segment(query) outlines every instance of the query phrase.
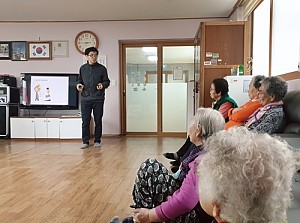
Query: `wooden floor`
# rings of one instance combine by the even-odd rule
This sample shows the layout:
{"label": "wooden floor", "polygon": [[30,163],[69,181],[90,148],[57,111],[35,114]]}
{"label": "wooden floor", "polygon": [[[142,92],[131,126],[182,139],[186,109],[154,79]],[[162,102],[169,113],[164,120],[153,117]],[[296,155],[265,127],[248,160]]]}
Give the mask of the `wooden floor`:
{"label": "wooden floor", "polygon": [[131,194],[136,172],[141,162],[147,158],[154,157],[161,161],[168,166],[168,161],[162,156],[162,152],[175,151],[183,144],[185,138],[134,137],[118,137],[114,138],[104,138],[100,149],[89,148],[85,150],[80,150],[81,140],[0,140],[0,223],[34,223],[38,222],[61,223],[107,223],[114,216],[126,217],[132,213],[129,206],[132,202]]}

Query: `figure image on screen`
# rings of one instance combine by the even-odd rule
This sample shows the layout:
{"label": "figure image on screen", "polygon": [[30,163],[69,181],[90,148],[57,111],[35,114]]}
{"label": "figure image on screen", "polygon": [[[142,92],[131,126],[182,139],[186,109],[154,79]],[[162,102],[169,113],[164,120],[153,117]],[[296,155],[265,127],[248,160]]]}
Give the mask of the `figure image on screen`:
{"label": "figure image on screen", "polygon": [[[32,88],[30,97],[30,101],[31,105],[39,105],[43,104],[45,105],[49,104],[54,105],[68,105],[69,92],[68,88],[69,84],[69,78],[67,77],[63,77],[55,76],[51,77],[47,76],[48,77],[42,76],[32,76],[31,79],[31,88]],[[50,96],[50,88],[51,90],[51,99]]]}
{"label": "figure image on screen", "polygon": [[35,94],[35,101],[39,101],[41,88],[40,85],[41,84],[37,84],[34,88]]}
{"label": "figure image on screen", "polygon": [[46,96],[45,101],[51,101],[50,90],[50,89],[48,86],[46,89],[46,93],[45,98]]}

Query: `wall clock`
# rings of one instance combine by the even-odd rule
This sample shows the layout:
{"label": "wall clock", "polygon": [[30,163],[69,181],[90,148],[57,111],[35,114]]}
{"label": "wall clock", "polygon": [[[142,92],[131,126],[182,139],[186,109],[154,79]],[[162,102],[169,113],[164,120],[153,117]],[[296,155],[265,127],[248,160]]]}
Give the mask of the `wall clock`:
{"label": "wall clock", "polygon": [[89,47],[94,47],[98,48],[99,46],[99,40],[96,34],[90,31],[83,31],[79,33],[78,33],[76,37],[75,38],[75,46],[78,52],[84,55],[85,49]]}

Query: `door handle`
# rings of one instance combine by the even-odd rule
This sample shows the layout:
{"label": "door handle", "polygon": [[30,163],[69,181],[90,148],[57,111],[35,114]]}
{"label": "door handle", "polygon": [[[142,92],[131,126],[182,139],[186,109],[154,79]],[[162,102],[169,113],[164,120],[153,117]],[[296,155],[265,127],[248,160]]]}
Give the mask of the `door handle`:
{"label": "door handle", "polygon": [[194,90],[193,88],[194,93],[199,93],[199,83],[200,82],[196,81],[194,83]]}

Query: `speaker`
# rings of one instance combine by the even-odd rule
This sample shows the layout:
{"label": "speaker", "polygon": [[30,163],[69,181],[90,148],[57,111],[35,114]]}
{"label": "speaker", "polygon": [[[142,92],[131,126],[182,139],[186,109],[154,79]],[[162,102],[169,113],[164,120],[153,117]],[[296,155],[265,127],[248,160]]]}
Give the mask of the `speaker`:
{"label": "speaker", "polygon": [[10,117],[14,116],[18,116],[18,110],[19,112],[18,105],[0,105],[0,138],[6,138],[4,139],[10,138]]}
{"label": "speaker", "polygon": [[13,87],[17,87],[17,84],[16,77],[11,76],[7,75],[0,75],[0,85],[2,84]]}

